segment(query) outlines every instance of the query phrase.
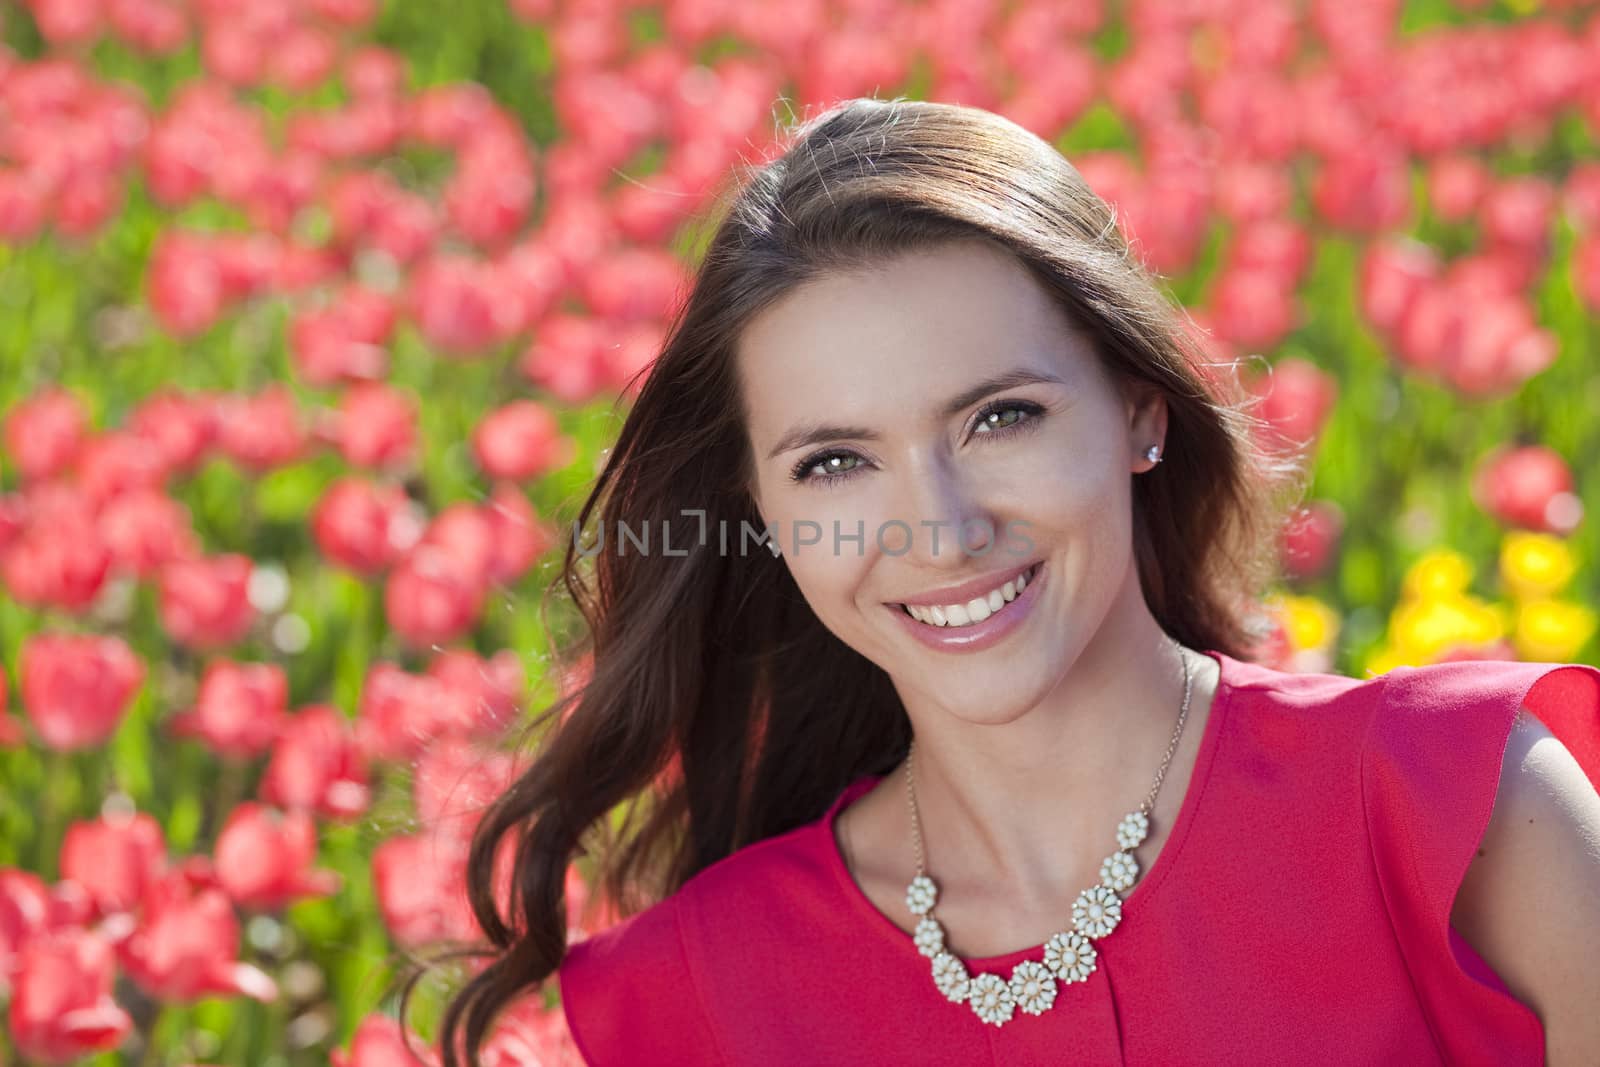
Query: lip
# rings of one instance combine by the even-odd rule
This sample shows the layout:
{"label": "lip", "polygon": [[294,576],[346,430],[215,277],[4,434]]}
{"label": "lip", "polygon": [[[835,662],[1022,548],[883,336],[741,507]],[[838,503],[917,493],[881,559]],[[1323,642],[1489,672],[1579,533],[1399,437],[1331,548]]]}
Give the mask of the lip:
{"label": "lip", "polygon": [[[992,646],[1023,624],[1031,613],[1040,589],[1048,580],[1048,563],[1039,560],[1038,569],[1023,591],[1000,611],[979,623],[957,628],[937,627],[922,623],[912,617],[897,603],[885,605],[915,639],[927,646],[940,651],[975,652]],[[981,587],[974,595],[991,587]]]}
{"label": "lip", "polygon": [[987,594],[1043,560],[1034,559],[1007,569],[1000,569],[963,583],[890,603],[897,608],[901,604],[920,606],[942,606],[954,604],[961,604]]}

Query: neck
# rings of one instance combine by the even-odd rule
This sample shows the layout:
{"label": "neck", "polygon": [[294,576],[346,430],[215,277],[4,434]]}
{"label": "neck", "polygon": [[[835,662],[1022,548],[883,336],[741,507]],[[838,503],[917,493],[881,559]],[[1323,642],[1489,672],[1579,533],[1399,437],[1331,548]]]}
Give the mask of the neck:
{"label": "neck", "polygon": [[[1054,690],[1023,716],[1000,726],[971,723],[941,711],[913,716],[915,786],[927,866],[942,884],[1001,883],[1017,901],[1053,901],[1080,888],[1087,848],[1096,864],[1113,843],[1117,821],[1146,800],[1171,744],[1183,700],[1185,663],[1189,674],[1190,700],[1184,730],[1186,736],[1201,700],[1199,679],[1208,661],[1200,652],[1182,652],[1152,621],[1135,636],[1102,632],[1079,656]],[[1165,798],[1172,774],[1170,765],[1159,796]],[[904,796],[904,765],[894,772]]]}

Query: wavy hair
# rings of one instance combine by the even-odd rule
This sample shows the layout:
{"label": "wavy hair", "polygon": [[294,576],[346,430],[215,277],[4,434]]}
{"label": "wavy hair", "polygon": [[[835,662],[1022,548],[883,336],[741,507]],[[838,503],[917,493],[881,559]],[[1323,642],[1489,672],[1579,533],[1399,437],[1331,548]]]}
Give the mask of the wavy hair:
{"label": "wavy hair", "polygon": [[[696,548],[685,529],[763,529],[752,499],[753,463],[736,371],[736,342],[753,317],[809,278],[867,266],[951,239],[983,237],[1013,254],[1088,337],[1115,381],[1155,385],[1170,411],[1163,463],[1133,481],[1134,547],[1144,598],[1164,632],[1182,643],[1249,659],[1266,630],[1260,597],[1278,574],[1277,534],[1303,491],[1303,457],[1261,446],[1260,422],[1231,364],[1210,362],[1211,348],[1121,236],[1113,210],[1051,144],[1004,117],[976,107],[858,97],[780,131],[780,152],[759,165],[741,167],[656,361],[651,364],[577,520],[553,594],[564,589],[587,625],[580,637],[551,655],[583,678],[530,724],[538,742],[525,771],[484,813],[471,841],[468,878],[470,905],[488,941],[471,976],[446,1004],[439,1024],[445,1067],[473,1064],[500,1010],[556,973],[567,949],[566,873],[576,859],[592,862],[600,895],[624,918],[672,893],[698,872],[743,847],[814,820],[853,778],[889,771],[906,756],[911,726],[888,676],[821,625],[787,571],[769,553],[718,552],[715,537]],[[686,555],[580,551],[576,532],[669,528]],[[502,845],[512,856],[508,892],[494,871]]]}

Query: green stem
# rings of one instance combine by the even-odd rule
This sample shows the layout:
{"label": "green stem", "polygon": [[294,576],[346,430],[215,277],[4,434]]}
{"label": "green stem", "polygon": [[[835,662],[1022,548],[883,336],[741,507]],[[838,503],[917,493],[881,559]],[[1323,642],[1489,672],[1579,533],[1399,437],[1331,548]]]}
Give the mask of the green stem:
{"label": "green stem", "polygon": [[139,1063],[139,1067],[154,1067],[161,1062],[159,1050],[158,1034],[169,1010],[169,1005],[161,1004],[151,1021],[150,1025],[144,1036],[144,1048]]}
{"label": "green stem", "polygon": [[69,753],[51,748],[45,758],[45,775],[39,833],[36,843],[34,870],[49,882],[56,879],[61,841],[66,814],[66,805],[61,794],[63,789],[72,787],[74,764]]}

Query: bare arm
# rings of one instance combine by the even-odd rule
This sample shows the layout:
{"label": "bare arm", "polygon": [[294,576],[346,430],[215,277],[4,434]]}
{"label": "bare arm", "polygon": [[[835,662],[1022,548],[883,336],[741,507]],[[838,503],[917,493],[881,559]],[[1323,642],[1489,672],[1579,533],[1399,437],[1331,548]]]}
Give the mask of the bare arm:
{"label": "bare arm", "polygon": [[1536,1012],[1545,1029],[1547,1063],[1552,1067],[1593,1067],[1600,1062],[1600,796],[1566,747],[1526,708],[1519,709],[1505,752],[1501,778],[1490,822],[1453,905],[1451,924],[1504,981],[1513,995]]}

